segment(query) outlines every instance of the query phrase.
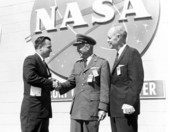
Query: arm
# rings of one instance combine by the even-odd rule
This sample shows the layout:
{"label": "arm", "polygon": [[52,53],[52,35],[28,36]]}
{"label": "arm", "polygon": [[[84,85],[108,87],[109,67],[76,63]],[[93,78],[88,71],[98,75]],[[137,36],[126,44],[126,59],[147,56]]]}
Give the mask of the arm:
{"label": "arm", "polygon": [[72,89],[76,86],[75,73],[75,65],[74,67],[71,74],[66,82],[62,83],[60,83],[60,85],[59,88],[60,86],[59,91],[61,95],[66,93]]}
{"label": "arm", "polygon": [[38,70],[38,68],[36,64],[36,60],[32,57],[30,56],[26,58],[24,62],[23,71],[23,76],[25,81],[31,85],[34,86],[38,87],[51,89],[52,87],[53,81],[43,76],[39,75]]}
{"label": "arm", "polygon": [[126,96],[125,103],[130,105],[134,105],[137,100],[138,100],[139,96],[140,93],[143,85],[144,74],[143,70],[143,66],[142,62],[141,57],[137,50],[134,50],[130,57],[131,57],[130,61],[128,63],[128,73],[130,81],[129,86],[128,92],[127,92]]}
{"label": "arm", "polygon": [[104,61],[103,65],[102,63],[100,78],[100,100],[99,107],[99,111],[98,116],[99,114],[99,120],[103,120],[105,118],[106,114],[106,113],[108,110],[109,97],[110,81],[110,69],[108,61]]}

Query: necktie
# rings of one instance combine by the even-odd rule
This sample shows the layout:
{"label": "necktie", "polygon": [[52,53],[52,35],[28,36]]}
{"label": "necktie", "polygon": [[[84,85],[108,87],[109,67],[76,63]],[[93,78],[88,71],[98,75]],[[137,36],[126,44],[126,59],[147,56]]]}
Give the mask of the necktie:
{"label": "necktie", "polygon": [[87,59],[83,59],[84,65],[84,69],[87,65]]}
{"label": "necktie", "polygon": [[116,64],[118,60],[119,57],[119,53],[117,52],[114,64]]}

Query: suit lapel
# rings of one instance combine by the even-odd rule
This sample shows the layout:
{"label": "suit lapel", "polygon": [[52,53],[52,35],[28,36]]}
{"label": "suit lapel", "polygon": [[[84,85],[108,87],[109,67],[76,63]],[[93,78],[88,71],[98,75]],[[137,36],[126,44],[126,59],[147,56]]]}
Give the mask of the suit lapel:
{"label": "suit lapel", "polygon": [[84,70],[84,63],[82,58],[79,63],[79,67],[83,70]]}
{"label": "suit lapel", "polygon": [[[50,69],[49,69],[47,64],[44,63],[41,59],[38,54],[35,54],[35,58],[36,57],[38,62],[46,73],[46,75],[51,76]],[[47,69],[49,71],[49,75],[47,71]]]}
{"label": "suit lapel", "polygon": [[114,65],[112,69],[112,74],[113,72],[117,66],[118,65],[125,54],[129,47],[128,44],[123,51],[119,58],[115,63],[114,61]]}
{"label": "suit lapel", "polygon": [[51,76],[50,69],[46,63],[44,62],[43,62],[46,68],[46,69],[48,76]]}

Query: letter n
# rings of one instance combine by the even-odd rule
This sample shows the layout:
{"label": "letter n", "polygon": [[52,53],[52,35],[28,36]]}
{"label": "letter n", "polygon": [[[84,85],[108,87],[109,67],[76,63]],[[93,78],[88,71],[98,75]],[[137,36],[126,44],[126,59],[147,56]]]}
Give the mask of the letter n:
{"label": "letter n", "polygon": [[[51,7],[51,17],[49,16],[47,12],[44,8],[40,9],[37,9],[36,11],[37,15],[36,22],[36,28],[35,33],[40,32],[41,32],[42,27],[45,26],[44,27],[47,31],[54,30],[55,28],[55,22],[56,14],[55,12],[57,7],[56,6],[52,6],[54,7]],[[43,24],[43,26],[41,25]]]}

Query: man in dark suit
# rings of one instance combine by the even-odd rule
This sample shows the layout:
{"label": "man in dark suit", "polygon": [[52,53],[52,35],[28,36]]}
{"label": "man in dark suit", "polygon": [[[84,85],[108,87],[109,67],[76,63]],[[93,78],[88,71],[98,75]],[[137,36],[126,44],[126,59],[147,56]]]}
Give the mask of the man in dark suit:
{"label": "man in dark suit", "polygon": [[21,128],[22,132],[48,132],[49,120],[52,116],[51,102],[50,93],[57,84],[51,77],[50,71],[44,60],[47,57],[49,57],[51,51],[52,51],[51,47],[52,47],[50,38],[45,36],[42,36],[37,38],[34,45],[36,52],[34,55],[27,56],[24,62],[23,69],[24,92],[24,97],[22,103],[20,116],[21,124]]}
{"label": "man in dark suit", "polygon": [[138,51],[135,49],[131,47],[126,44],[127,33],[123,25],[115,25],[109,30],[108,35],[108,40],[107,40],[111,49],[116,49],[117,53],[117,56],[115,60],[114,65],[111,72],[111,84],[110,95],[109,116],[110,116],[112,132],[137,132],[138,130],[138,116],[140,112],[140,98],[139,96],[143,85],[144,75],[142,62],[141,57]]}
{"label": "man in dark suit", "polygon": [[80,55],[81,59],[79,60],[75,63],[71,74],[66,82],[60,84],[60,91],[59,89],[60,94],[63,94],[74,88],[74,95],[70,113],[71,115],[71,132],[98,132],[99,124],[100,121],[104,119],[108,110],[109,97],[110,77],[110,70],[108,61],[93,54],[93,47],[96,43],[96,41],[92,38],[88,36],[80,34],[77,35],[77,41],[72,45],[77,46],[77,50]]}

